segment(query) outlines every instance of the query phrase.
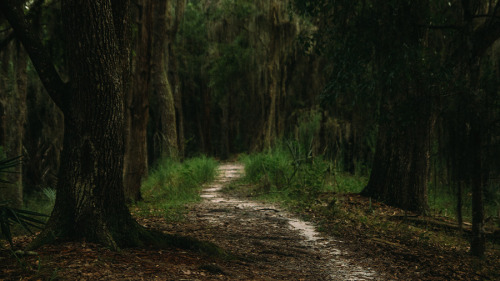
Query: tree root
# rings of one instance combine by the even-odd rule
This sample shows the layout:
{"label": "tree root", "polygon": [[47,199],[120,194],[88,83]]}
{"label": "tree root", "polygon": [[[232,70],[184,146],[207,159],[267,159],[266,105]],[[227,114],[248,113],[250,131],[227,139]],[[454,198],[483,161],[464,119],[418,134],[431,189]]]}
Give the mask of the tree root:
{"label": "tree root", "polygon": [[[144,247],[149,246],[159,248],[177,248],[201,253],[209,256],[227,259],[234,259],[234,257],[223,249],[212,242],[202,241],[195,238],[170,234],[166,234],[156,230],[147,229],[135,222],[134,225],[126,234],[121,231],[117,232],[106,230],[97,237],[97,241],[85,240],[88,242],[94,242],[100,244],[113,250],[118,251],[122,248],[137,247]],[[79,237],[69,236],[59,231],[59,235],[54,231],[48,228],[43,231],[30,243],[26,249],[28,251],[34,250],[46,244],[53,244],[65,241],[77,241],[85,238]]]}

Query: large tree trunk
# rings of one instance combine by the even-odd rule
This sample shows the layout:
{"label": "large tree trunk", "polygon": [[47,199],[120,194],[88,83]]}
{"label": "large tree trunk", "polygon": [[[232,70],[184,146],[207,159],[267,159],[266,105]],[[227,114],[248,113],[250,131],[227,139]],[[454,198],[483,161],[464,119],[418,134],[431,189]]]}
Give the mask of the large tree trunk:
{"label": "large tree trunk", "polygon": [[[429,154],[430,150],[429,139],[430,127],[429,112],[425,109],[424,112],[415,113],[416,122],[405,126],[398,123],[394,120],[387,120],[379,125],[379,131],[375,156],[371,174],[368,184],[362,192],[363,195],[375,198],[387,204],[418,213],[424,213],[428,211],[427,196],[427,185],[429,170]],[[426,105],[418,104],[426,108]]]}
{"label": "large tree trunk", "polygon": [[[379,76],[377,81],[381,97],[379,132],[372,170],[368,184],[363,191],[363,195],[373,197],[386,203],[406,210],[421,213],[427,212],[427,186],[429,167],[431,121],[430,90],[423,81],[427,81],[423,73],[425,68],[421,63],[422,59],[421,52],[424,34],[418,26],[426,21],[426,14],[429,4],[428,0],[422,0],[414,2],[398,2],[397,8],[400,13],[394,13],[394,6],[389,3],[378,6],[379,11],[383,19],[380,26],[383,37],[377,44],[376,49],[377,72]],[[404,67],[394,70],[395,66],[400,65],[405,62]]]}
{"label": "large tree trunk", "polygon": [[123,154],[124,150],[123,95],[122,72],[116,70],[122,66],[120,53],[116,52],[118,40],[114,26],[112,9],[110,1],[62,1],[62,9],[67,37],[68,56],[70,60],[70,98],[63,109],[65,120],[64,148],[62,152],[56,203],[44,234],[55,233],[64,237],[85,238],[89,241],[99,242],[114,248],[129,244],[134,232],[136,224],[131,217],[125,203],[123,188]]}
{"label": "large tree trunk", "polygon": [[154,237],[133,220],[125,203],[123,183],[124,126],[123,119],[124,106],[123,79],[125,71],[124,55],[117,49],[125,43],[125,34],[123,25],[127,25],[125,16],[129,12],[115,9],[127,9],[126,1],[118,1],[113,7],[110,0],[68,0],[62,1],[62,12],[64,19],[70,83],[68,87],[63,83],[50,59],[47,51],[27,23],[21,10],[16,9],[16,1],[0,1],[0,7],[21,40],[50,96],[63,111],[65,122],[64,141],[55,207],[45,228],[31,247],[35,247],[58,238],[74,240],[79,239],[103,244],[112,248],[123,246],[140,245],[147,241],[151,242]]}
{"label": "large tree trunk", "polygon": [[149,31],[152,29],[152,0],[143,0],[139,12],[139,26],[138,30],[135,63],[135,74],[133,78],[134,83],[127,93],[126,111],[127,115],[127,135],[125,161],[124,176],[124,187],[126,199],[130,201],[137,201],[141,200],[141,194],[140,189],[142,179],[147,176],[148,171],[147,144],[147,127],[149,116],[149,101],[150,77],[151,51],[151,35]]}
{"label": "large tree trunk", "polygon": [[167,68],[168,66],[167,56],[168,52],[167,45],[167,16],[170,11],[167,1],[154,1],[153,16],[153,46],[151,86],[152,87],[151,96],[151,113],[152,123],[153,151],[153,158],[151,162],[153,162],[159,158],[166,157],[177,158],[178,154],[176,122],[175,113],[174,99],[171,87],[168,78]]}

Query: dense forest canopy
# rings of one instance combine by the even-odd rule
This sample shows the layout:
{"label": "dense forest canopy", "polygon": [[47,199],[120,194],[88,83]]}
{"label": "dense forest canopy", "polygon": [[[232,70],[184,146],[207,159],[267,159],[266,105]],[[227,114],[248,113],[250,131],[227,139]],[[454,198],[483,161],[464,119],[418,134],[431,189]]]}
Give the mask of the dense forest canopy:
{"label": "dense forest canopy", "polygon": [[[166,157],[177,159],[203,154],[225,160],[236,154],[269,150],[277,144],[294,140],[306,151],[305,157],[318,156],[332,164],[334,170],[369,176],[369,182],[361,194],[419,214],[429,213],[428,197],[430,190],[445,190],[457,196],[457,219],[462,223],[462,201],[471,199],[473,227],[472,251],[479,256],[484,252],[484,219],[500,209],[500,0],[409,1],[248,0],[94,1],[1,1],[0,68],[0,144],[6,157],[24,156],[24,164],[8,179],[16,183],[2,190],[2,198],[21,206],[23,194],[49,187],[57,188],[58,200],[48,228],[70,237],[82,236],[114,246],[139,244],[146,235],[139,229],[130,240],[123,235],[136,227],[126,209],[125,202],[141,200],[140,185],[150,166]],[[69,198],[75,202],[76,210],[64,203]],[[85,216],[96,218],[91,223]]]}

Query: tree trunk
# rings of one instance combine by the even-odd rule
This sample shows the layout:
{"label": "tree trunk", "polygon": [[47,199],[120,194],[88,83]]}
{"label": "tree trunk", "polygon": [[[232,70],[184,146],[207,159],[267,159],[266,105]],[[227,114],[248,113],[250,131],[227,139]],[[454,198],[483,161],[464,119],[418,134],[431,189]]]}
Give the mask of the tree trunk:
{"label": "tree trunk", "polygon": [[486,243],[484,225],[484,208],[483,195],[482,164],[481,133],[480,124],[481,120],[474,120],[471,126],[471,134],[470,136],[471,140],[472,158],[471,160],[473,164],[471,177],[472,189],[472,226],[471,249],[472,255],[482,258],[484,257],[486,247]]}
{"label": "tree trunk", "polygon": [[275,140],[276,134],[276,117],[277,113],[276,112],[277,105],[278,85],[279,67],[279,63],[272,60],[268,67],[268,73],[270,81],[268,90],[270,101],[269,109],[266,124],[266,129],[264,139],[264,149],[270,149]]}
{"label": "tree trunk", "polygon": [[222,160],[225,160],[229,158],[230,150],[230,95],[224,95],[219,102],[219,106],[221,111],[220,122],[220,148],[219,155]]}
{"label": "tree trunk", "polygon": [[178,142],[178,157],[183,160],[185,153],[185,145],[184,122],[181,84],[178,72],[178,60],[174,46],[174,42],[178,32],[180,23],[184,15],[186,4],[186,0],[177,0],[175,6],[175,15],[169,26],[168,50],[168,65],[169,81],[171,81],[171,86],[174,98],[175,118],[177,122],[176,126]]}
{"label": "tree trunk", "polygon": [[176,122],[175,113],[174,99],[171,87],[169,82],[167,69],[168,65],[167,56],[168,51],[167,46],[167,16],[170,11],[167,1],[154,1],[153,16],[153,46],[151,84],[152,88],[151,95],[151,105],[152,109],[151,114],[152,119],[153,151],[153,161],[163,157],[177,158],[178,154]]}
{"label": "tree trunk", "polygon": [[56,203],[51,217],[44,232],[52,232],[73,238],[84,237],[89,241],[99,242],[114,248],[120,245],[126,244],[128,233],[132,232],[134,223],[125,204],[123,189],[123,153],[124,149],[123,126],[123,90],[121,72],[116,70],[121,66],[117,35],[114,29],[111,2],[103,0],[90,2],[83,1],[62,1],[62,10],[67,37],[68,56],[70,60],[70,92],[71,98],[63,109],[65,120],[65,133]]}
{"label": "tree trunk", "polygon": [[[393,206],[418,213],[426,213],[428,209],[427,198],[427,189],[429,169],[430,144],[429,139],[431,128],[431,109],[430,90],[423,81],[428,81],[425,75],[425,65],[421,64],[424,33],[418,26],[426,21],[426,14],[429,4],[428,0],[411,2],[399,1],[395,7],[389,2],[377,7],[383,19],[380,24],[382,38],[377,42],[375,56],[378,87],[381,97],[379,130],[375,155],[372,170],[368,184],[362,192],[363,195],[372,197]],[[394,8],[398,9],[399,13],[394,13]]]}
{"label": "tree trunk", "polygon": [[[414,93],[412,98],[406,97],[388,106],[383,106],[385,114],[380,124],[375,155],[372,170],[368,184],[362,192],[362,195],[372,197],[385,203],[394,206],[421,214],[428,212],[427,192],[430,158],[430,147],[429,136],[431,129],[429,99]],[[405,125],[400,121],[394,120],[391,116],[396,112],[406,111],[411,104],[412,108],[411,120],[404,120]]]}
{"label": "tree trunk", "polygon": [[46,227],[33,243],[32,248],[59,238],[72,240],[85,239],[86,241],[99,243],[115,249],[120,246],[141,245],[146,242],[153,242],[154,236],[142,228],[133,220],[125,203],[123,184],[124,127],[123,118],[124,107],[123,78],[125,64],[121,61],[124,55],[117,50],[124,42],[120,24],[127,25],[126,20],[116,19],[112,15],[127,15],[128,11],[113,11],[113,8],[125,8],[129,6],[122,3],[113,7],[110,0],[68,0],[62,1],[63,24],[65,29],[70,82],[68,87],[63,83],[50,59],[47,51],[27,23],[22,10],[16,8],[16,1],[0,1],[0,7],[14,29],[17,37],[21,40],[50,96],[63,111],[65,123],[64,144],[61,161],[55,206]]}
{"label": "tree trunk", "polygon": [[[0,143],[7,158],[17,157],[23,154],[23,146],[24,126],[26,119],[26,103],[27,81],[27,57],[20,45],[10,43],[3,51],[1,72],[2,80],[0,88],[1,93],[0,100],[0,131]],[[5,178],[11,183],[3,186],[0,198],[4,200],[9,200],[11,205],[17,207],[22,207],[23,200],[22,164],[11,169],[13,173],[9,173]],[[14,65],[13,69],[10,65]]]}
{"label": "tree trunk", "polygon": [[170,69],[172,84],[173,93],[174,97],[174,103],[176,115],[175,116],[177,123],[176,129],[178,134],[178,155],[180,159],[183,159],[185,155],[185,143],[184,122],[182,97],[181,86],[180,80],[177,72],[178,68],[174,49],[170,48],[169,56],[170,58]]}
{"label": "tree trunk", "polygon": [[128,201],[138,201],[142,199],[140,189],[142,179],[147,176],[148,171],[147,144],[147,127],[149,115],[149,99],[150,79],[151,49],[151,35],[149,31],[152,29],[152,0],[143,0],[141,6],[139,17],[139,26],[138,30],[135,63],[135,73],[132,86],[128,92],[126,110],[128,115],[127,122],[128,131],[126,146],[126,152],[124,174],[124,182],[125,196]]}

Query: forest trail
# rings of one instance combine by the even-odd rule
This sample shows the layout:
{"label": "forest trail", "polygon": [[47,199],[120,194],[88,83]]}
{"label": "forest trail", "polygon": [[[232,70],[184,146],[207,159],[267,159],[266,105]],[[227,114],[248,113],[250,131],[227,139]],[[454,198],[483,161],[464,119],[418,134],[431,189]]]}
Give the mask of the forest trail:
{"label": "forest trail", "polygon": [[[243,174],[243,165],[234,163],[221,164],[219,175],[214,182],[204,187],[201,202],[188,206],[184,219],[176,221],[169,221],[160,216],[136,216],[138,222],[147,227],[169,233],[214,243],[234,257],[229,259],[206,254],[196,249],[144,247],[124,249],[118,252],[85,241],[60,243],[45,246],[37,250],[36,255],[21,256],[22,267],[11,256],[6,243],[0,249],[0,280],[141,280],[173,280],[303,280],[307,281],[328,280],[385,280],[382,275],[370,269],[374,262],[364,257],[353,258],[353,251],[346,251],[342,242],[318,233],[313,226],[274,206],[237,198],[222,193],[221,189],[237,179]],[[34,236],[15,236],[14,243],[21,249],[28,245]]]}
{"label": "forest trail", "polygon": [[205,241],[211,241],[239,257],[244,257],[243,261],[226,262],[217,265],[223,273],[203,280],[379,280],[383,279],[375,272],[368,268],[357,265],[355,261],[347,259],[345,252],[339,249],[340,241],[323,236],[317,232],[312,224],[305,222],[274,206],[231,197],[221,192],[222,188],[242,175],[244,168],[241,164],[233,163],[225,163],[220,166],[219,175],[216,180],[204,189],[201,196],[204,200],[191,208],[187,217],[188,223],[183,226],[182,230],[179,234],[192,236]]}

